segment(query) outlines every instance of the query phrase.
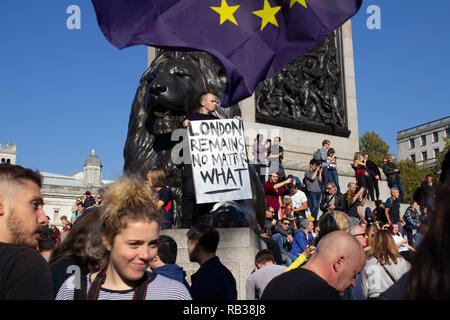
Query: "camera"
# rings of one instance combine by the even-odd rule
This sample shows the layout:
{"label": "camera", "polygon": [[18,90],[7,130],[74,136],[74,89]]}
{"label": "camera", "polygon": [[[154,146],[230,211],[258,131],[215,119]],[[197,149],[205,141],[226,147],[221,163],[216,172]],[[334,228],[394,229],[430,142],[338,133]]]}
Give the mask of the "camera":
{"label": "camera", "polygon": [[292,175],[288,175],[286,178],[286,180],[289,179],[291,179],[291,183],[290,183],[285,186],[287,189],[291,189],[291,188],[296,186],[295,179],[296,178]]}

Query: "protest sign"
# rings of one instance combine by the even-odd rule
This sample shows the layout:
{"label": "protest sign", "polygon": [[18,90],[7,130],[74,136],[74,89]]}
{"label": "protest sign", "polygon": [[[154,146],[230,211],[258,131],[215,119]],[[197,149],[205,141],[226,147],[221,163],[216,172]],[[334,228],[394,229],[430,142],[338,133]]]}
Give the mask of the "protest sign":
{"label": "protest sign", "polygon": [[244,129],[242,121],[234,119],[223,119],[217,120],[191,121],[188,130],[188,145],[189,155],[192,166],[197,203],[206,203],[222,201],[240,200],[252,198],[252,194],[248,170],[248,165],[244,135]]}

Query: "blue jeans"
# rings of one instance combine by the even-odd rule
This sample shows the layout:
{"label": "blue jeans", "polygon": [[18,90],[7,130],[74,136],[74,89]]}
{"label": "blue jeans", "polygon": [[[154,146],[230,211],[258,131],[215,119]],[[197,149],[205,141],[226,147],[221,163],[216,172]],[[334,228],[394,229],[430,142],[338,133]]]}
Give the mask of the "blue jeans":
{"label": "blue jeans", "polygon": [[400,221],[397,222],[398,226],[398,230],[401,235],[404,236],[405,234],[404,228],[402,226]]}
{"label": "blue jeans", "polygon": [[321,190],[322,188],[322,193],[324,193],[326,188],[327,183],[330,182],[329,171],[328,167],[326,166],[321,168],[323,169],[322,176],[322,183]]}
{"label": "blue jeans", "polygon": [[289,252],[288,251],[287,256],[286,267],[288,267],[299,257],[294,255]]}
{"label": "blue jeans", "polygon": [[339,179],[337,171],[337,169],[335,168],[328,169],[328,173],[329,181],[327,182],[334,182],[336,186],[338,194],[339,193],[340,193]]}
{"label": "blue jeans", "polygon": [[280,252],[283,252],[283,237],[280,233],[276,233],[271,236],[273,240],[277,243],[280,249]]}
{"label": "blue jeans", "polygon": [[413,247],[415,247],[413,233],[413,229],[409,227],[405,227],[404,230],[405,234],[406,233],[408,241],[408,244]]}
{"label": "blue jeans", "polygon": [[399,190],[399,199],[400,203],[403,203],[404,197],[404,190],[400,179],[396,181],[397,182],[393,184],[392,187],[397,187]]}
{"label": "blue jeans", "polygon": [[320,202],[322,193],[320,192],[309,192],[308,198],[308,202],[311,213],[311,215],[315,218],[313,219],[317,219]]}

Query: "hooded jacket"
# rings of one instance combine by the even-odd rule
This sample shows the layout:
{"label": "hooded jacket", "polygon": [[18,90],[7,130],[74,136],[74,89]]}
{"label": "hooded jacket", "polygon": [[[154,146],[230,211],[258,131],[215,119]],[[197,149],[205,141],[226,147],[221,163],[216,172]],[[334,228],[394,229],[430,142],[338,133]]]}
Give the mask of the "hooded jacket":
{"label": "hooded jacket", "polygon": [[188,290],[190,289],[189,285],[185,279],[186,275],[186,273],[183,268],[175,264],[169,264],[156,268],[152,270],[152,273],[159,274],[169,278],[180,282],[184,284]]}
{"label": "hooded jacket", "polygon": [[367,258],[366,264],[361,272],[362,290],[364,297],[369,298],[376,298],[385,291],[397,281],[407,272],[409,271],[411,267],[409,262],[408,262],[402,257],[397,257],[397,264],[394,264],[391,260],[391,264],[386,264],[383,266],[379,263],[375,257]]}

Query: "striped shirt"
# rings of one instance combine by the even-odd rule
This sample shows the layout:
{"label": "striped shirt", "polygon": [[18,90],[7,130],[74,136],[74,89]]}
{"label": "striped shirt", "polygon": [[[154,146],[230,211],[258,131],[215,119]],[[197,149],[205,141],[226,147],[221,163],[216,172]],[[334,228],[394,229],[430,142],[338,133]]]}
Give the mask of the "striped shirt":
{"label": "striped shirt", "polygon": [[[153,281],[150,282],[147,289],[146,300],[192,300],[190,293],[184,285],[178,281],[166,277],[159,274],[157,274]],[[98,296],[98,300],[133,300],[134,289],[118,291],[101,288]],[[75,275],[72,275],[64,282],[57,294],[56,300],[74,300],[75,286]],[[91,273],[87,274],[87,292],[91,285],[90,277]]]}

